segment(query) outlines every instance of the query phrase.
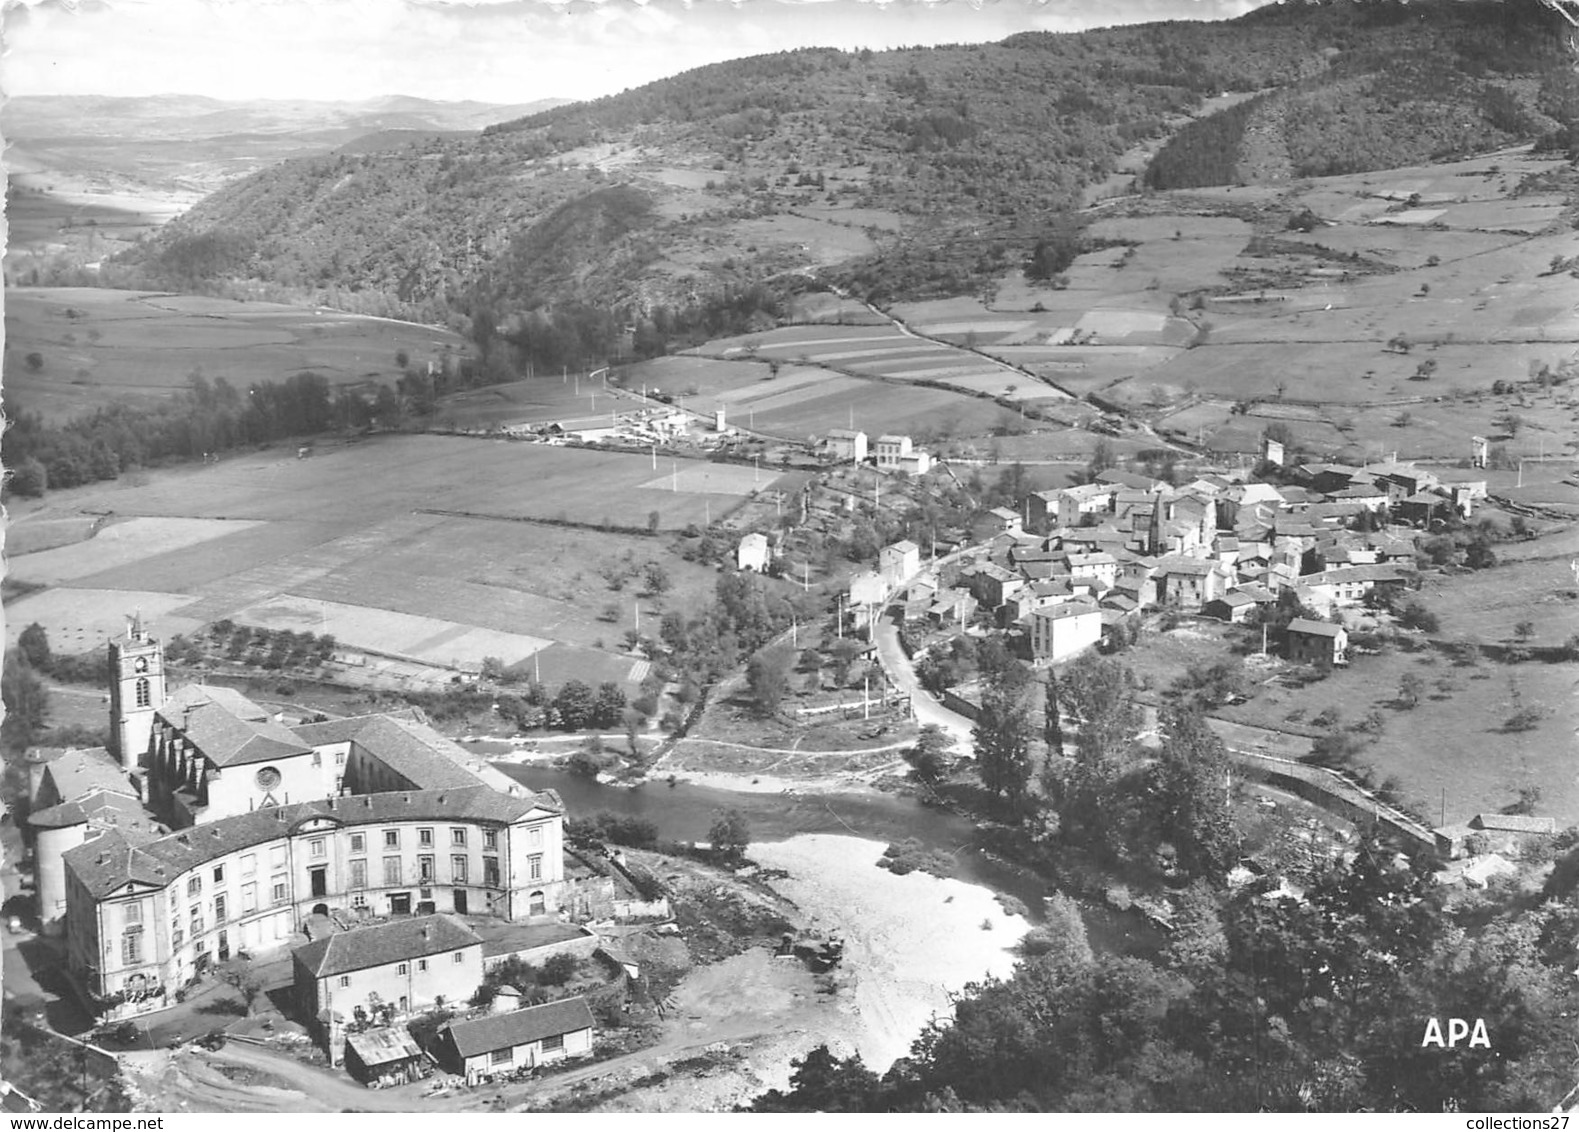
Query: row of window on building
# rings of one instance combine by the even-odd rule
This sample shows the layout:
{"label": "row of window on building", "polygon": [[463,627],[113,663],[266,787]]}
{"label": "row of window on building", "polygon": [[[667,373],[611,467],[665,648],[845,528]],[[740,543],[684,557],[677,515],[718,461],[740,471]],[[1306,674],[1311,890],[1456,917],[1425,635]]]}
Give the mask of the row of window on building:
{"label": "row of window on building", "polygon": [[[122,961],[129,964],[142,962],[143,907],[139,901],[123,905]],[[206,931],[203,906],[193,904],[184,920],[178,915],[172,919],[171,947],[180,947],[185,941],[188,929],[194,941]],[[269,887],[271,907],[290,903],[290,880],[284,872],[274,872]],[[404,884],[402,857],[382,857],[382,883],[385,888]],[[355,890],[368,888],[368,861],[364,857],[349,860],[348,889]],[[454,853],[450,859],[450,884],[471,884],[469,857]],[[417,883],[425,885],[438,882],[435,854],[425,854],[417,857]],[[240,886],[241,914],[246,915],[258,911],[257,882],[248,880]],[[482,885],[499,886],[501,874],[498,857],[486,856],[482,862]],[[215,926],[229,922],[229,893],[216,893],[212,899]],[[194,873],[186,883],[187,899],[201,898],[205,882],[202,873]],[[327,838],[313,838],[308,842],[310,859],[327,860]],[[535,881],[543,879],[543,854],[528,855],[528,878]],[[285,868],[286,846],[275,845],[268,852],[271,871]],[[241,875],[245,877],[257,875],[257,854],[244,854],[240,859]],[[385,849],[401,847],[400,829],[381,830]],[[468,830],[464,827],[450,827],[451,846],[467,846]],[[418,847],[433,846],[435,838],[435,828],[418,828]],[[350,834],[351,853],[366,853],[367,834]],[[210,871],[213,885],[226,884],[226,865],[217,863]],[[483,849],[498,849],[498,830],[483,830]],[[542,828],[528,829],[528,845],[542,846]],[[315,880],[314,895],[322,895]]]}

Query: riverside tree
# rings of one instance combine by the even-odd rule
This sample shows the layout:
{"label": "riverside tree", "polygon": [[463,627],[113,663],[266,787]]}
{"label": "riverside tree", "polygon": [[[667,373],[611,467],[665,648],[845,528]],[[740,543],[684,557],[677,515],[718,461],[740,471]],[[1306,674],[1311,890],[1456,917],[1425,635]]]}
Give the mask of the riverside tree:
{"label": "riverside tree", "polygon": [[1018,810],[1024,799],[1031,772],[1030,745],[1034,733],[1031,718],[1030,692],[1034,682],[1025,667],[1011,658],[990,672],[983,692],[981,708],[973,735],[983,786]]}

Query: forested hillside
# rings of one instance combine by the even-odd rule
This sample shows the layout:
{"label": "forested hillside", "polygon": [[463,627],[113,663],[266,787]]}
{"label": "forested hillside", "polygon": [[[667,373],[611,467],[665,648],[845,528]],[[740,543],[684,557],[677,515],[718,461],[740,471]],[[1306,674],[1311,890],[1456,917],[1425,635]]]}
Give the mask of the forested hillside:
{"label": "forested hillside", "polygon": [[1143,139],[1163,137],[1206,96],[1226,91],[1274,91],[1182,131],[1153,166],[1155,185],[1215,184],[1234,178],[1242,137],[1274,98],[1288,101],[1278,135],[1298,173],[1381,166],[1497,145],[1551,131],[1561,56],[1552,15],[1532,0],[1271,5],[1235,21],[1162,23],[1073,34],[1021,34],[997,44],[881,52],[810,49],[713,65],[594,102],[564,106],[463,138],[436,137],[396,150],[289,161],[216,194],[106,270],[107,282],[319,301],[359,311],[447,323],[492,347],[491,367],[592,363],[634,348],[648,353],[703,326],[739,330],[775,317],[776,296],[807,267],[841,267],[844,279],[883,298],[968,291],[988,272],[1027,261],[1038,239],[1067,228],[1087,186],[1111,174],[1120,155]]}
{"label": "forested hillside", "polygon": [[1263,180],[1249,160],[1256,145],[1287,148],[1287,175],[1301,177],[1349,173],[1460,156],[1545,136],[1561,126],[1576,83],[1570,64],[1552,37],[1531,33],[1540,17],[1535,5],[1465,6],[1459,11],[1375,4],[1363,21],[1327,20],[1322,71],[1187,126],[1164,147],[1148,168],[1146,183],[1153,188],[1183,188]]}

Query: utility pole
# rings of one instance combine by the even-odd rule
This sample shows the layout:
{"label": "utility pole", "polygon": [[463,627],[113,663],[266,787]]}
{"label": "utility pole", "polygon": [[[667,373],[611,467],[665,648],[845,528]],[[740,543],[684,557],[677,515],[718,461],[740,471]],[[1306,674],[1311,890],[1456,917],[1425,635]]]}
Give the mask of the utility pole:
{"label": "utility pole", "polygon": [[672,485],[672,491],[677,493],[677,461],[672,458],[671,461]]}

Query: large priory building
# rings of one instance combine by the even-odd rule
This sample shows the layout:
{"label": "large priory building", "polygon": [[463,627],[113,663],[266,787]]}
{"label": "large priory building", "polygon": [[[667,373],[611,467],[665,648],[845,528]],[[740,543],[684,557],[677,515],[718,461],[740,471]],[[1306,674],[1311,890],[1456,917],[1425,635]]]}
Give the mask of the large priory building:
{"label": "large priory building", "polygon": [[563,891],[562,804],[554,792],[534,793],[431,729],[415,710],[288,726],[232,689],[192,684],[168,693],[161,645],[135,619],[111,649],[111,750],[40,752],[33,758],[30,827],[36,850],[40,916],[47,932],[64,933],[69,966],[90,996],[106,1010],[156,1008],[193,976],[241,951],[257,955],[288,946],[313,914],[361,919],[431,913],[483,914],[520,922],[558,916]]}

